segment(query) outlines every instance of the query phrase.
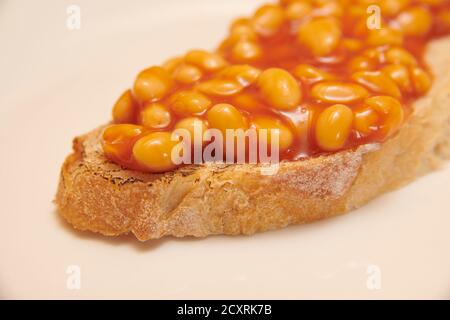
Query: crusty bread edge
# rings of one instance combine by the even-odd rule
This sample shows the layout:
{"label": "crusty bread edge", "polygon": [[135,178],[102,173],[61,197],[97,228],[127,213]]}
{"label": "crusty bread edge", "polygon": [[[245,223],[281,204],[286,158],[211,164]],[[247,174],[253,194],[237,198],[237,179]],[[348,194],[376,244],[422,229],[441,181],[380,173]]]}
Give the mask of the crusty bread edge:
{"label": "crusty bread edge", "polygon": [[450,61],[445,56],[450,49],[450,38],[437,40],[428,48],[427,59],[436,81],[428,95],[415,102],[414,112],[395,137],[382,144],[364,145],[355,150],[349,150],[304,161],[282,163],[277,174],[270,176],[261,175],[260,167],[253,165],[206,165],[185,167],[165,174],[147,174],[123,169],[104,158],[100,143],[101,127],[83,136],[74,139],[74,151],[64,162],[55,202],[61,215],[76,228],[113,236],[131,232],[141,241],[170,235],[178,237],[189,236],[202,237],[213,234],[249,234],[317,220],[340,214],[361,206],[378,195],[398,187],[431,170],[438,168],[450,154],[450,79],[448,75]]}

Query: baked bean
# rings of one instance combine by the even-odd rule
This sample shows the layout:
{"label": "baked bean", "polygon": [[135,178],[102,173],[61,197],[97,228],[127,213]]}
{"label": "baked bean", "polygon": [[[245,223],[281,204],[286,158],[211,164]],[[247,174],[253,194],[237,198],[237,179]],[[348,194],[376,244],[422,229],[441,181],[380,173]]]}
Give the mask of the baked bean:
{"label": "baked bean", "polygon": [[214,105],[211,109],[209,109],[206,115],[209,126],[219,130],[225,135],[227,129],[247,129],[247,123],[246,119],[239,110],[230,104],[222,103]]}
{"label": "baked bean", "polygon": [[171,140],[171,132],[154,132],[146,135],[139,139],[133,146],[133,156],[137,163],[143,167],[146,171],[158,173],[172,170],[176,168],[176,166],[172,160],[172,150],[178,142]]}
{"label": "baked bean", "polygon": [[261,48],[254,42],[246,40],[242,40],[237,42],[234,46],[232,50],[232,56],[234,60],[235,61],[239,63],[248,62],[254,61],[260,58],[262,54]]}
{"label": "baked bean", "polygon": [[271,117],[258,117],[252,120],[251,125],[255,127],[258,132],[258,136],[261,129],[267,129],[267,140],[266,140],[269,145],[274,142],[271,134],[271,130],[277,130],[279,138],[277,142],[280,152],[284,152],[292,145],[294,137],[292,132],[290,128],[286,125],[279,119]]}
{"label": "baked bean", "polygon": [[137,77],[134,84],[133,91],[138,100],[146,102],[149,101],[154,102],[159,100],[166,96],[169,92],[172,86],[172,80],[169,73],[163,68],[159,67],[151,67],[141,72]]}
{"label": "baked bean", "polygon": [[399,25],[401,30],[405,35],[410,36],[422,36],[427,34],[430,30],[432,26],[432,17],[430,12],[426,8],[422,7],[412,7],[400,13],[396,19]]}
{"label": "baked bean", "polygon": [[182,64],[177,67],[174,71],[173,76],[175,80],[181,83],[187,84],[195,82],[199,80],[202,76],[202,71],[197,67],[192,65],[186,64]]}
{"label": "baked bean", "polygon": [[115,104],[112,111],[113,119],[114,123],[131,123],[135,121],[137,107],[133,97],[130,90],[128,90],[123,93]]}
{"label": "baked bean", "polygon": [[253,95],[245,92],[241,92],[241,93],[235,95],[232,99],[232,104],[236,106],[240,109],[242,109],[251,112],[257,112],[257,111],[262,109],[262,105],[260,101]]}
{"label": "baked bean", "polygon": [[393,64],[402,64],[406,66],[412,66],[417,65],[417,61],[413,55],[404,49],[402,48],[391,48],[387,50],[386,55],[386,62]]}
{"label": "baked bean", "polygon": [[321,112],[317,120],[315,131],[316,140],[318,145],[324,150],[329,151],[335,151],[344,147],[350,133],[353,120],[353,111],[348,107],[341,104],[337,104],[327,108]]}
{"label": "baked bean", "polygon": [[274,34],[278,32],[283,23],[285,18],[283,9],[277,5],[267,4],[269,5],[264,5],[258,9],[253,17],[251,22],[254,29],[257,33],[263,36],[269,36]]}
{"label": "baked bean", "polygon": [[336,19],[330,18],[317,18],[304,23],[300,28],[298,34],[298,41],[305,46],[316,56],[325,56],[330,54],[337,48],[342,36],[342,32]]}
{"label": "baked bean", "polygon": [[[184,118],[179,121],[175,126],[175,129],[183,129],[188,131],[190,136],[191,144],[194,146],[203,144],[203,135],[206,131],[208,128],[206,121],[198,117],[187,117],[189,118]],[[202,138],[202,141],[200,141],[196,140],[195,134],[195,130],[196,130],[201,134],[200,138]]]}
{"label": "baked bean", "polygon": [[403,41],[403,36],[401,32],[392,28],[385,27],[383,28],[370,30],[367,40],[367,44],[371,46],[394,45],[401,45]]}
{"label": "baked bean", "polygon": [[382,72],[393,80],[403,92],[407,92],[411,91],[411,82],[409,73],[408,68],[403,65],[399,64],[392,64],[384,66],[381,70]]}
{"label": "baked bean", "polygon": [[278,109],[286,110],[295,108],[300,102],[302,95],[300,85],[290,73],[282,69],[276,68],[271,68],[262,72],[258,80],[258,84],[261,94],[270,105]]}
{"label": "baked bean", "polygon": [[245,40],[250,41],[255,41],[257,40],[257,36],[255,32],[251,26],[250,25],[249,21],[245,20],[247,21],[238,21],[232,24],[230,31],[229,41],[233,44],[239,41]]}
{"label": "baked bean", "polygon": [[395,82],[390,78],[381,72],[379,71],[361,71],[353,74],[352,79],[356,82],[366,87],[372,91],[381,94],[386,94],[394,97],[399,99],[402,95],[400,90]]}
{"label": "baked bean", "polygon": [[130,164],[132,160],[132,148],[135,140],[141,137],[145,132],[145,128],[141,126],[129,124],[118,124],[114,125],[111,125],[105,128],[102,135],[102,143],[103,149],[105,156],[111,160],[126,164]]}
{"label": "baked bean", "polygon": [[309,15],[312,11],[313,8],[312,8],[311,4],[305,1],[300,0],[298,1],[294,1],[287,6],[286,11],[286,17],[291,20],[300,20],[304,18]]}
{"label": "baked bean", "polygon": [[353,124],[355,129],[360,135],[365,136],[369,135],[376,131],[378,122],[380,121],[380,116],[376,111],[371,108],[367,106],[362,106],[364,107],[357,108],[354,113],[354,120]]}
{"label": "baked bean", "polygon": [[380,129],[383,134],[385,138],[391,135],[398,130],[403,121],[404,117],[404,112],[400,102],[396,99],[392,97],[388,96],[372,96],[374,97],[367,98],[364,102],[365,105],[374,110],[384,117],[384,123],[380,127]]}
{"label": "baked bean", "polygon": [[305,64],[301,64],[296,67],[294,71],[294,75],[298,78],[306,82],[312,83],[325,80],[330,80],[334,78],[335,77],[331,74],[318,68],[313,67],[313,66]]}
{"label": "baked bean", "polygon": [[418,67],[412,67],[410,73],[415,92],[420,95],[421,95],[427,92],[431,86],[432,81],[431,77],[427,72],[422,69]]}
{"label": "baked bean", "polygon": [[206,96],[198,92],[192,91],[179,91],[173,95],[170,99],[170,106],[173,111],[179,115],[184,116],[196,115],[204,113],[211,104],[211,100]]}
{"label": "baked bean", "polygon": [[165,61],[162,65],[162,67],[168,71],[170,73],[172,73],[183,61],[184,60],[183,57],[175,57]]}
{"label": "baked bean", "polygon": [[394,16],[398,14],[403,10],[410,4],[411,0],[381,0],[377,2],[380,6],[381,11],[383,15],[390,16],[390,17]]}
{"label": "baked bean", "polygon": [[218,73],[218,77],[238,82],[242,86],[246,87],[250,85],[256,81],[261,73],[261,70],[258,69],[249,65],[235,65],[227,67]]}
{"label": "baked bean", "polygon": [[233,95],[239,92],[243,89],[243,86],[238,83],[239,82],[223,79],[213,79],[202,83],[197,86],[198,90],[208,95],[217,96],[228,96]]}
{"label": "baked bean", "polygon": [[192,64],[201,68],[206,71],[215,71],[220,69],[226,66],[227,62],[220,55],[202,50],[192,50],[186,54],[185,59],[186,62]]}
{"label": "baked bean", "polygon": [[146,127],[155,129],[164,128],[168,126],[171,122],[171,114],[169,110],[165,105],[158,103],[153,103],[146,105],[142,111],[140,116],[141,124]]}
{"label": "baked bean", "polygon": [[323,102],[334,103],[348,103],[357,101],[363,99],[369,95],[368,91],[363,87],[357,84],[332,81],[328,81],[314,85],[311,91],[312,97],[318,100]]}
{"label": "baked bean", "polygon": [[349,61],[348,66],[349,71],[353,72],[360,71],[368,71],[373,70],[375,69],[377,65],[376,61],[372,58],[365,56],[360,55],[353,58]]}

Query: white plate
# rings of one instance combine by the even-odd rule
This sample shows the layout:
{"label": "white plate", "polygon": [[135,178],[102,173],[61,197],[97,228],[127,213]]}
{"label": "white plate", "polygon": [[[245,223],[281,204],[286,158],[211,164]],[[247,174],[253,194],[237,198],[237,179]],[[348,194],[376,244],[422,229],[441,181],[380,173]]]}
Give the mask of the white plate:
{"label": "white plate", "polygon": [[[431,174],[396,192],[380,197],[363,208],[347,215],[313,224],[245,237],[215,236],[200,240],[188,239],[183,240],[169,239],[140,243],[129,237],[112,239],[75,231],[57,216],[52,200],[55,192],[61,163],[70,150],[72,137],[109,120],[111,106],[122,90],[130,86],[135,74],[147,65],[158,64],[166,58],[196,47],[214,48],[223,36],[232,17],[250,13],[261,1],[228,0],[224,1],[197,0],[183,1],[76,1],[4,1],[0,3],[0,37],[1,41],[0,76],[0,174],[1,219],[0,226],[0,298],[450,298],[450,228],[449,168]],[[81,29],[71,31],[66,27],[67,7],[74,2],[81,8]],[[76,269],[69,269],[73,265],[80,268],[80,288],[76,289]]]}

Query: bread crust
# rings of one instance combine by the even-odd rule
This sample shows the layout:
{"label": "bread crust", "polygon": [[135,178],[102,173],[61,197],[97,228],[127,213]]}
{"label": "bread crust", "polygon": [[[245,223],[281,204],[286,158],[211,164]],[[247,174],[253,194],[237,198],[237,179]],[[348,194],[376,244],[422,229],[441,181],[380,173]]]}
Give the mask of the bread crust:
{"label": "bread crust", "polygon": [[169,235],[177,237],[189,236],[202,237],[214,234],[247,234],[286,227],[291,224],[301,224],[337,215],[359,207],[380,194],[396,188],[431,170],[438,168],[450,154],[450,59],[447,54],[450,50],[450,37],[432,42],[427,51],[426,59],[435,77],[433,87],[426,96],[415,102],[413,113],[395,136],[384,143],[361,146],[355,150],[348,150],[307,160],[281,163],[278,174],[262,176],[259,165],[206,165],[188,166],[163,174],[148,174],[124,169],[105,158],[100,144],[102,127],[74,139],[72,154],[68,156],[63,165],[55,201],[59,213],[77,229],[94,231],[111,237],[131,232],[141,241],[158,238]]}

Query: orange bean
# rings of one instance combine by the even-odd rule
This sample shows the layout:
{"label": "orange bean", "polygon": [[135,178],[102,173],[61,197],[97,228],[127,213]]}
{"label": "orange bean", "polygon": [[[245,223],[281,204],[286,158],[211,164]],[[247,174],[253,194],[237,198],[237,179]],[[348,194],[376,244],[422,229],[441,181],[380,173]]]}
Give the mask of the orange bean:
{"label": "orange bean", "polygon": [[364,107],[357,108],[354,113],[354,127],[358,132],[361,136],[366,136],[376,131],[377,127],[377,124],[380,120],[380,116],[376,111],[371,108],[367,106],[362,106]]}
{"label": "orange bean", "polygon": [[426,8],[417,6],[419,7],[413,7],[404,11],[398,15],[397,20],[401,30],[405,35],[412,36],[422,36],[427,34],[430,30],[432,26],[432,21],[433,19],[431,14]]}
{"label": "orange bean", "polygon": [[192,83],[197,81],[202,77],[202,73],[200,69],[198,67],[187,64],[180,64],[174,71],[173,76],[175,80],[181,83],[187,84]]}
{"label": "orange bean", "polygon": [[401,103],[396,99],[389,96],[372,96],[374,97],[367,98],[364,102],[365,105],[371,108],[380,114],[384,116],[384,123],[380,127],[381,132],[382,132],[385,138],[390,136],[398,130],[403,121],[404,117],[404,112]]}
{"label": "orange bean", "polygon": [[255,82],[261,73],[261,70],[258,69],[249,65],[233,65],[228,67],[227,67],[218,73],[218,77],[238,82],[242,86],[246,87],[250,85]]}
{"label": "orange bean", "polygon": [[400,90],[397,85],[393,80],[382,73],[378,71],[361,71],[353,74],[352,79],[356,82],[366,87],[374,92],[382,94],[386,94],[398,99],[400,99],[402,95]]}
{"label": "orange bean", "polygon": [[299,105],[302,95],[300,85],[290,73],[282,69],[276,68],[271,68],[263,71],[258,80],[258,84],[261,94],[270,105],[278,109],[284,110],[293,109]]}
{"label": "orange bean", "polygon": [[413,66],[417,64],[417,60],[416,59],[412,54],[405,50],[406,49],[400,48],[395,47],[390,49],[386,52],[386,62],[393,64],[402,64],[406,66]]}
{"label": "orange bean", "polygon": [[183,61],[184,60],[183,57],[175,57],[165,61],[162,65],[162,67],[168,71],[170,73],[172,73]]}
{"label": "orange bean", "polygon": [[425,71],[422,69],[418,67],[413,67],[410,72],[412,80],[413,85],[416,93],[421,95],[425,93],[430,89],[432,80],[430,75]]}
{"label": "orange bean", "polygon": [[168,72],[164,69],[160,67],[152,67],[140,72],[135,81],[133,91],[138,100],[146,102],[149,101],[154,102],[159,100],[166,96],[170,90],[172,86],[172,80]]}
{"label": "orange bean", "polygon": [[230,31],[229,41],[233,44],[239,41],[246,40],[251,41],[255,41],[257,40],[257,36],[255,32],[251,26],[250,25],[250,21],[247,20],[243,21],[238,21],[232,24]]}
{"label": "orange bean", "polygon": [[350,134],[353,120],[353,111],[348,107],[341,104],[337,104],[325,109],[318,117],[315,131],[317,144],[324,150],[329,151],[335,151],[344,147]]}
{"label": "orange bean", "polygon": [[262,54],[262,51],[260,47],[254,42],[246,40],[242,40],[237,42],[234,46],[232,50],[232,54],[233,60],[239,62],[239,63],[246,62],[251,62],[256,60],[260,58]]}
{"label": "orange bean", "polygon": [[338,22],[332,18],[317,18],[307,22],[300,27],[297,38],[300,43],[304,45],[316,56],[325,56],[330,54],[337,48],[342,36],[342,32]]}
{"label": "orange bean", "polygon": [[294,71],[294,75],[305,82],[312,83],[325,80],[330,80],[334,78],[335,77],[331,74],[318,68],[316,68],[310,65],[306,64],[301,64],[297,66],[296,67]]}
{"label": "orange bean", "polygon": [[379,3],[381,10],[382,14],[388,16],[394,16],[398,14],[403,10],[410,4],[411,0],[380,0]]}
{"label": "orange bean", "polygon": [[201,68],[206,71],[216,71],[226,66],[227,63],[220,55],[202,50],[192,50],[186,54],[185,59],[186,62],[192,64]]}
{"label": "orange bean", "polygon": [[207,81],[200,84],[197,87],[198,90],[208,95],[217,96],[230,96],[235,94],[239,92],[243,89],[243,86],[238,83],[237,82],[223,79],[214,79]]}
{"label": "orange bean", "polygon": [[411,90],[411,82],[408,69],[404,66],[400,64],[392,64],[384,66],[381,70],[382,72],[393,80],[399,87],[403,92],[410,92]]}
{"label": "orange bean", "polygon": [[172,141],[170,132],[154,132],[146,135],[139,139],[135,144],[133,148],[133,157],[146,171],[158,173],[172,170],[176,168],[176,166],[172,160],[172,150],[178,142],[176,141]]}
{"label": "orange bean", "polygon": [[114,123],[131,123],[135,121],[136,114],[137,108],[136,102],[135,102],[130,90],[126,90],[128,91],[124,92],[115,104],[112,111],[113,119]]}
{"label": "orange bean", "polygon": [[377,64],[376,63],[373,58],[368,57],[359,55],[360,56],[356,56],[349,61],[348,66],[349,71],[353,72],[365,70],[366,71],[374,70],[375,69]]}
{"label": "orange bean", "polygon": [[171,122],[171,114],[169,110],[166,106],[159,103],[153,103],[146,105],[140,116],[142,126],[143,125],[146,127],[155,129],[164,128],[168,126]]}
{"label": "orange bean", "polygon": [[286,15],[287,19],[294,20],[301,20],[312,12],[312,7],[308,2],[302,1],[294,1],[288,5],[286,9]]}
{"label": "orange bean", "polygon": [[193,91],[179,91],[173,95],[170,99],[170,106],[173,111],[179,115],[184,116],[196,115],[204,113],[211,104],[211,100],[206,96],[200,93]]}
{"label": "orange bean", "polygon": [[264,5],[257,10],[254,15],[251,22],[254,29],[257,33],[263,36],[270,36],[278,32],[281,27],[283,23],[285,18],[283,9],[277,5],[267,4],[269,5]]}
{"label": "orange bean", "polygon": [[207,112],[207,120],[210,127],[220,130],[225,136],[226,132],[226,129],[247,129],[247,122],[245,118],[238,109],[231,105],[224,103],[213,105],[213,107]]}
{"label": "orange bean", "polygon": [[293,138],[294,140],[293,134],[290,128],[286,125],[279,119],[265,116],[267,117],[258,117],[253,119],[251,123],[257,130],[259,136],[261,128],[267,130],[267,143],[270,144],[274,142],[271,134],[271,130],[277,130],[279,138],[277,142],[280,152],[285,152],[293,143]]}
{"label": "orange bean", "polygon": [[367,40],[367,44],[371,46],[394,45],[401,45],[403,41],[403,37],[401,32],[392,28],[385,27],[383,28],[370,30]]}
{"label": "orange bean", "polygon": [[352,83],[348,83],[333,81],[328,81],[319,83],[313,86],[311,93],[312,97],[318,100],[323,102],[334,103],[349,103],[357,101],[363,99],[369,95],[368,91],[363,87],[359,85]]}
{"label": "orange bean", "polygon": [[107,158],[114,161],[118,161],[124,163],[130,164],[132,160],[131,153],[132,148],[135,140],[142,136],[145,132],[145,128],[141,126],[128,124],[118,124],[114,125],[111,125],[105,128],[102,135],[102,144],[104,153]]}
{"label": "orange bean", "polygon": [[[187,117],[189,118],[184,118],[179,121],[175,126],[175,129],[183,129],[188,131],[190,136],[191,143],[193,146],[197,145],[201,145],[203,144],[203,135],[206,131],[208,128],[206,121],[200,118],[196,117]],[[202,140],[202,141],[200,141],[196,140],[195,134],[195,130],[197,130],[201,136]]]}

